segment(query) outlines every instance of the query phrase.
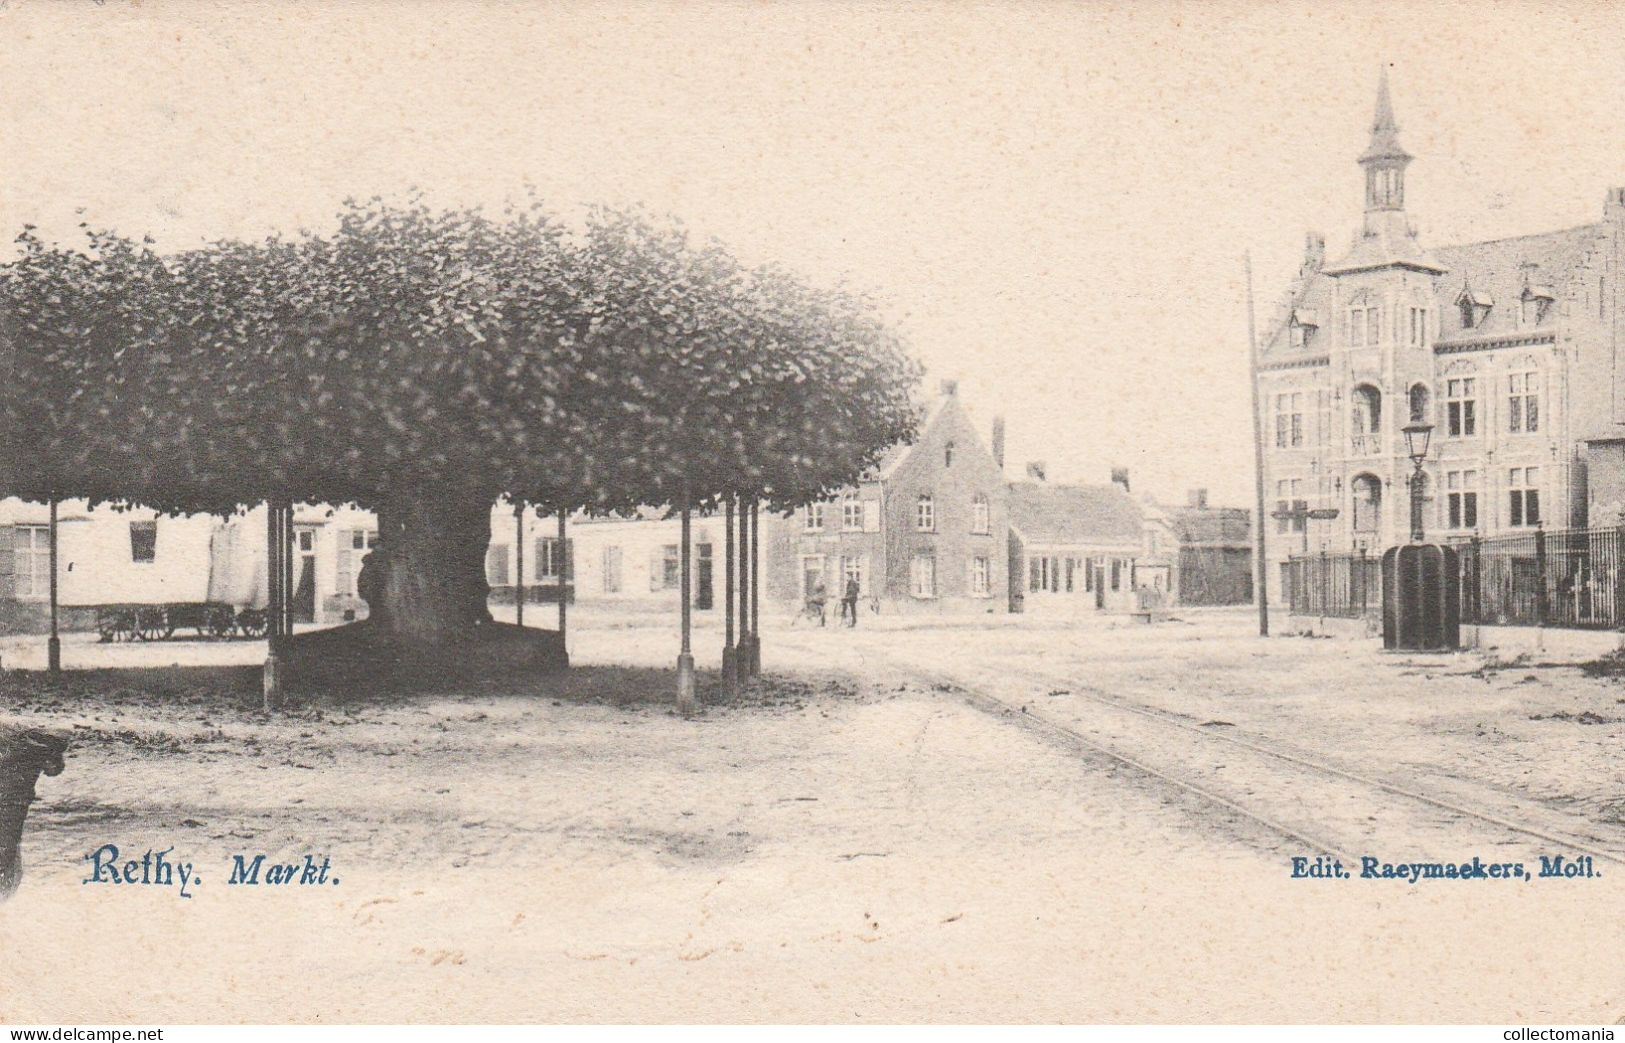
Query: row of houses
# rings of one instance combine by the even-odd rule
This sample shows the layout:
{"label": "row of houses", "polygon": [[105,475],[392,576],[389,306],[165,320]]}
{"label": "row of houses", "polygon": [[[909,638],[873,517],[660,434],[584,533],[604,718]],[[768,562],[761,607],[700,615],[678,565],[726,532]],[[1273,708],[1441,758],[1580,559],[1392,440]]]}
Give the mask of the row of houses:
{"label": "row of houses", "polygon": [[[1003,421],[995,418],[984,441],[952,382],[946,382],[913,443],[890,450],[864,481],[787,516],[764,516],[759,548],[764,600],[770,608],[798,606],[821,585],[833,601],[854,580],[865,603],[885,613],[1123,612],[1149,598],[1163,604],[1232,604],[1251,600],[1250,532],[1245,511],[1210,508],[1199,491],[1182,507],[1168,508],[1132,495],[1126,470],[1105,484],[1051,483],[1041,462],[1029,463],[1021,480],[1005,479]],[[69,501],[58,505],[58,597],[68,628],[88,626],[97,605],[212,602],[259,607],[267,600],[264,507],[224,519],[211,516],[167,516]],[[571,517],[562,543],[556,518],[500,502],[492,507],[485,576],[497,602],[567,600],[632,608],[675,606],[680,585],[680,523],[653,509],[628,518]],[[361,563],[379,541],[375,516],[358,508],[298,504],[294,517],[293,612],[297,621],[327,623],[366,618],[367,606],[356,594]],[[0,630],[36,630],[44,625],[49,586],[48,507],[7,499],[0,502]],[[723,520],[713,516],[693,520],[694,608],[703,612],[720,606],[724,548]]]}

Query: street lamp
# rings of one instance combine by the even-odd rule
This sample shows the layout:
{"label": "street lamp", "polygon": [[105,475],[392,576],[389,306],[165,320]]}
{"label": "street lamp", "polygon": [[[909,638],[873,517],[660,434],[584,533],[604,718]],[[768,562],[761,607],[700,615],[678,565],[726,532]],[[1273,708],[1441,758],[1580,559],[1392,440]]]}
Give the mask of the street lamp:
{"label": "street lamp", "polygon": [[1420,544],[1424,537],[1422,498],[1424,479],[1422,465],[1428,451],[1433,425],[1419,422],[1406,425],[1403,429],[1409,457],[1415,467],[1410,480],[1411,512],[1411,542]]}

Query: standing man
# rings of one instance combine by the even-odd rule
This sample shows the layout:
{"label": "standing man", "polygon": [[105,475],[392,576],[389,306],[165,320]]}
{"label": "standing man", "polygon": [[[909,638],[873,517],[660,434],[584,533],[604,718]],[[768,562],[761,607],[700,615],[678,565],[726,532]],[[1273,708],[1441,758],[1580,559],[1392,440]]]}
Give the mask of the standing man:
{"label": "standing man", "polygon": [[847,626],[855,628],[857,620],[857,605],[860,595],[859,583],[856,577],[849,576],[844,587],[842,602],[842,620]]}
{"label": "standing man", "polygon": [[808,598],[808,614],[816,614],[820,627],[824,627],[826,623],[825,607],[827,600],[827,589],[822,578],[818,578]]}

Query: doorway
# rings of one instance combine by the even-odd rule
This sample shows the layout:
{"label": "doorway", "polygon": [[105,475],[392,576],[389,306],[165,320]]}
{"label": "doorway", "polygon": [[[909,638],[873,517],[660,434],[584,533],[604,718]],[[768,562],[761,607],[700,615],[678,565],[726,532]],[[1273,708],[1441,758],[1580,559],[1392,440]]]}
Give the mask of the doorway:
{"label": "doorway", "polygon": [[316,532],[313,527],[296,527],[295,533],[296,555],[298,566],[291,607],[293,618],[296,623],[313,623],[315,619]]}

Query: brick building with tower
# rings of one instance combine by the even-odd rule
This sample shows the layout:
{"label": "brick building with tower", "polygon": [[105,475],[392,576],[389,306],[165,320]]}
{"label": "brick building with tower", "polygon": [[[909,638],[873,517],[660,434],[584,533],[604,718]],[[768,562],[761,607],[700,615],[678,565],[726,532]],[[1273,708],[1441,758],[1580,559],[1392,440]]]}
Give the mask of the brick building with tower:
{"label": "brick building with tower", "polygon": [[1402,148],[1384,73],[1367,147],[1358,159],[1364,179],[1364,217],[1349,250],[1328,259],[1324,238],[1311,234],[1300,269],[1281,306],[1262,328],[1258,380],[1265,432],[1265,485],[1271,512],[1267,572],[1273,601],[1291,597],[1287,558],[1298,553],[1377,554],[1409,536],[1412,468],[1402,430],[1409,423],[1433,424],[1431,448],[1423,463],[1422,516],[1429,537],[1445,539],[1617,522],[1625,505],[1625,351],[1620,310],[1622,242],[1625,237],[1625,187],[1608,190],[1600,221],[1558,231],[1451,246],[1422,244],[1406,214],[1405,173],[1413,157]]}

